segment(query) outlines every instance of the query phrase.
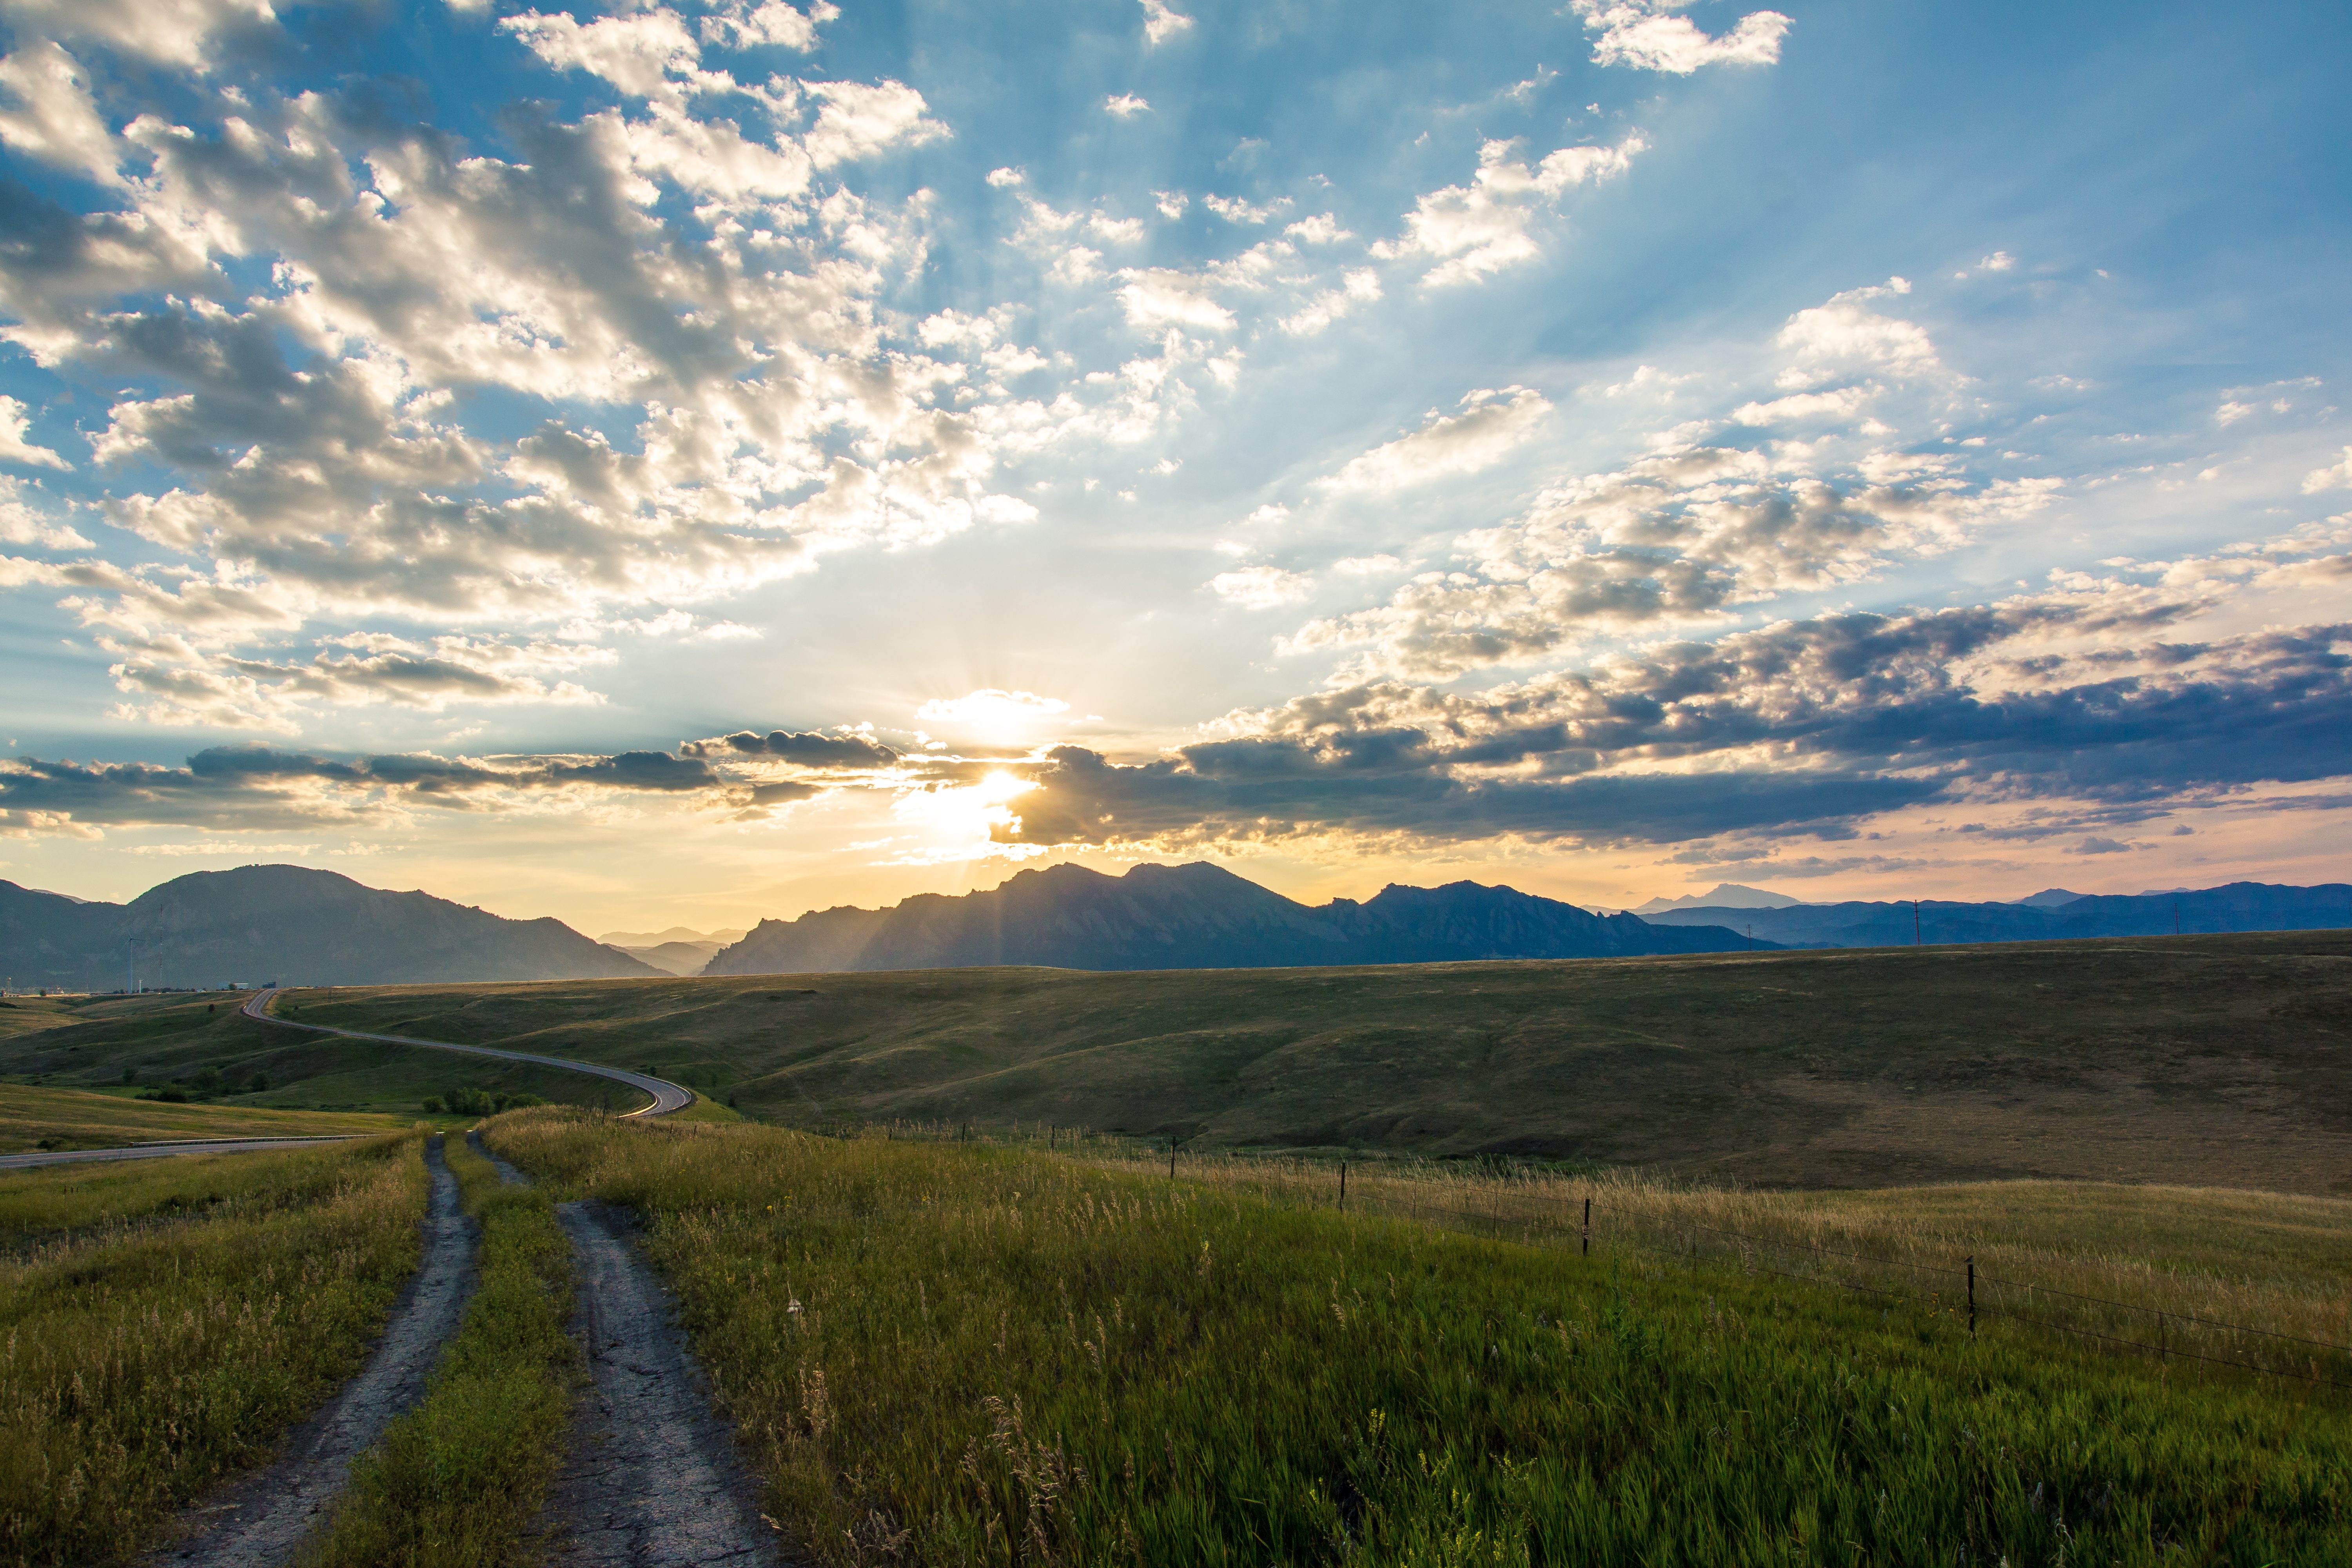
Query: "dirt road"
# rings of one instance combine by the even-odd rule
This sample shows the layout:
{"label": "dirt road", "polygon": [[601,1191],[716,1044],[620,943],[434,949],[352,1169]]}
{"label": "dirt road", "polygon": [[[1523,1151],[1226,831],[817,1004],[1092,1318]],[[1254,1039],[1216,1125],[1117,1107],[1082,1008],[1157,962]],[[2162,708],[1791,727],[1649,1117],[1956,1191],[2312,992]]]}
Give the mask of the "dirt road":
{"label": "dirt road", "polygon": [[290,1561],[297,1547],[342,1490],[352,1458],[373,1444],[392,1420],[419,1399],[442,1345],[457,1329],[476,1279],[476,1226],[459,1209],[457,1187],[436,1136],[425,1148],[433,1188],[424,1230],[424,1258],[362,1371],[322,1413],[289,1435],[282,1458],[182,1517],[191,1532],[155,1556],[156,1563],[195,1562],[212,1568],[272,1568]]}
{"label": "dirt road", "polygon": [[[627,1211],[574,1201],[558,1205],[558,1217],[572,1239],[580,1290],[573,1328],[587,1353],[593,1388],[576,1408],[572,1441],[541,1521],[556,1562],[583,1564],[775,1563],[775,1535],[750,1504],[756,1489],[724,1425],[713,1415],[706,1383],[675,1320],[670,1298],[635,1248]],[[503,1180],[523,1185],[529,1179],[469,1136],[469,1145],[493,1162]]]}

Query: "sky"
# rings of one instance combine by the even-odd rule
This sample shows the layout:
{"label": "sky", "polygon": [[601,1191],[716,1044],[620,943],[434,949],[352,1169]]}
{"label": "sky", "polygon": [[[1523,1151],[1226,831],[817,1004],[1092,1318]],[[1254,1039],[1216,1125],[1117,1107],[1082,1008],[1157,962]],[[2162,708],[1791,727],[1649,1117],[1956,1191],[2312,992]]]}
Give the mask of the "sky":
{"label": "sky", "polygon": [[2352,108],[2339,88],[2352,16],[2340,4],[2084,5],[1600,0],[1451,6],[1313,0],[983,0],[885,5],[694,0],[537,8],[496,0],[0,0],[0,878],[111,900],[188,871],[291,861],[590,931],[716,927],[995,885],[1024,866],[1208,859],[1307,901],[1471,878],[1610,909],[1734,880],[1821,900],[2344,880],[2352,843]]}

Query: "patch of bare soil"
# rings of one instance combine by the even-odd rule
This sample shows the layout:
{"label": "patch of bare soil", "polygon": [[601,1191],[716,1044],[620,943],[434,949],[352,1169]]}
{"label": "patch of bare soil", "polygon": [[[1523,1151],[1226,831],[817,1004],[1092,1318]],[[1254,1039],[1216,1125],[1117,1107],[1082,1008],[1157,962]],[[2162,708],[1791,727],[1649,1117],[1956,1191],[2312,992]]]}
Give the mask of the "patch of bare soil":
{"label": "patch of bare soil", "polygon": [[374,1443],[392,1420],[418,1401],[442,1346],[457,1328],[476,1280],[476,1226],[459,1209],[457,1186],[436,1137],[427,1143],[425,1156],[432,1182],[421,1266],[400,1298],[365,1367],[324,1411],[291,1433],[278,1459],[182,1516],[183,1537],[153,1556],[154,1563],[199,1562],[210,1568],[258,1568],[286,1563],[341,1493],[352,1458]]}
{"label": "patch of bare soil", "polygon": [[675,1319],[668,1295],[634,1247],[628,1212],[589,1202],[560,1205],[557,1212],[573,1245],[580,1286],[578,1329],[586,1348],[594,1389],[580,1403],[571,1452],[549,1501],[549,1533],[557,1562],[588,1564],[776,1563],[776,1538],[751,1504],[755,1488],[726,1427],[713,1415],[709,1391]]}

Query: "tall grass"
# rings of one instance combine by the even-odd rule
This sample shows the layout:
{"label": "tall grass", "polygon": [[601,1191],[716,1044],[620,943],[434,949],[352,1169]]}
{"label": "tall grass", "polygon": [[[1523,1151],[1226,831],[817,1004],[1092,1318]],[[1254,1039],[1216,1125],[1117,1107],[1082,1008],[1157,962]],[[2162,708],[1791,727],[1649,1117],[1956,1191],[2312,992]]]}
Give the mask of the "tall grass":
{"label": "tall grass", "polygon": [[2341,1408],[1999,1335],[1972,1340],[1954,1321],[1627,1250],[1592,1259],[1408,1221],[1281,1204],[1226,1184],[1159,1178],[1040,1153],[908,1142],[823,1141],[771,1129],[614,1125],[561,1112],[523,1112],[488,1133],[506,1156],[639,1210],[714,1382],[755,1452],[771,1513],[825,1563],[1590,1563],[2352,1562],[2352,1426]]}
{"label": "tall grass", "polygon": [[[1963,1311],[1968,1260],[1974,1259],[1983,1317],[2037,1323],[2179,1357],[2206,1355],[2352,1385],[2352,1201],[2229,1190],[2021,1180],[1853,1192],[1744,1192],[1613,1171],[1580,1174],[1474,1164],[1381,1161],[1350,1163],[1346,1201],[1354,1212],[1416,1220],[1528,1244],[1581,1247],[1586,1200],[1591,1201],[1591,1244],[1604,1255],[1625,1249],[1813,1280]],[[1339,1199],[1334,1161],[1224,1155],[1180,1157],[1184,1179],[1286,1206],[1330,1207]],[[1096,1156],[1118,1166],[1165,1161],[1113,1148]]]}
{"label": "tall grass", "polygon": [[445,1350],[425,1400],[390,1426],[379,1445],[355,1463],[349,1490],[325,1534],[302,1553],[306,1568],[383,1568],[394,1563],[463,1568],[536,1561],[531,1525],[561,1461],[580,1357],[566,1330],[573,1296],[569,1245],[544,1191],[501,1186],[492,1166],[453,1138],[446,1151],[465,1205],[480,1222],[479,1281],[460,1330]]}
{"label": "tall grass", "polygon": [[[416,1139],[398,1135],[321,1151],[237,1156],[236,1163],[170,1162],[171,1169],[143,1171],[110,1195],[152,1209],[172,1189],[202,1216],[153,1228],[57,1240],[0,1268],[0,1563],[94,1563],[124,1558],[155,1538],[170,1511],[223,1476],[260,1459],[285,1427],[304,1416],[355,1371],[416,1259],[427,1185]],[[65,1195],[44,1212],[36,1182],[10,1181],[18,1213],[102,1215],[108,1205],[81,1175],[26,1172],[57,1182]]]}

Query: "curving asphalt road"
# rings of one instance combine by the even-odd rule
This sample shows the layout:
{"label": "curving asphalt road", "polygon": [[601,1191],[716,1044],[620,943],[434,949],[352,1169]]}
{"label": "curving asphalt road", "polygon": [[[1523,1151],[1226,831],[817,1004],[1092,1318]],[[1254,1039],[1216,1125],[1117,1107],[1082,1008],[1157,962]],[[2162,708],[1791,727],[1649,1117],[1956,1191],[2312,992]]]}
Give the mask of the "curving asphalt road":
{"label": "curving asphalt road", "polygon": [[[653,1103],[624,1115],[651,1119],[681,1110],[694,1101],[693,1090],[651,1076],[572,1059],[401,1036],[371,1033],[283,1019],[268,1010],[278,989],[258,991],[241,1011],[255,1019],[300,1030],[534,1064],[578,1072],[625,1084],[653,1097]],[[336,1136],[205,1140],[146,1144],[125,1148],[42,1152],[0,1155],[0,1171],[68,1163],[130,1160],[182,1154],[237,1152],[303,1147],[373,1134]]]}
{"label": "curving asphalt road", "polygon": [[651,1076],[572,1059],[422,1038],[365,1032],[283,1019],[271,1013],[268,1007],[281,987],[257,992],[241,1011],[249,1017],[288,1027],[353,1038],[430,1048],[551,1067],[591,1075],[627,1085],[653,1096],[653,1104],[625,1114],[631,1117],[659,1117],[685,1109],[695,1098],[692,1090]]}
{"label": "curving asphalt road", "polygon": [[209,1153],[281,1150],[337,1142],[370,1133],[299,1137],[199,1140],[150,1143],[121,1148],[38,1152],[0,1155],[0,1171],[66,1163],[120,1161],[195,1153]]}

